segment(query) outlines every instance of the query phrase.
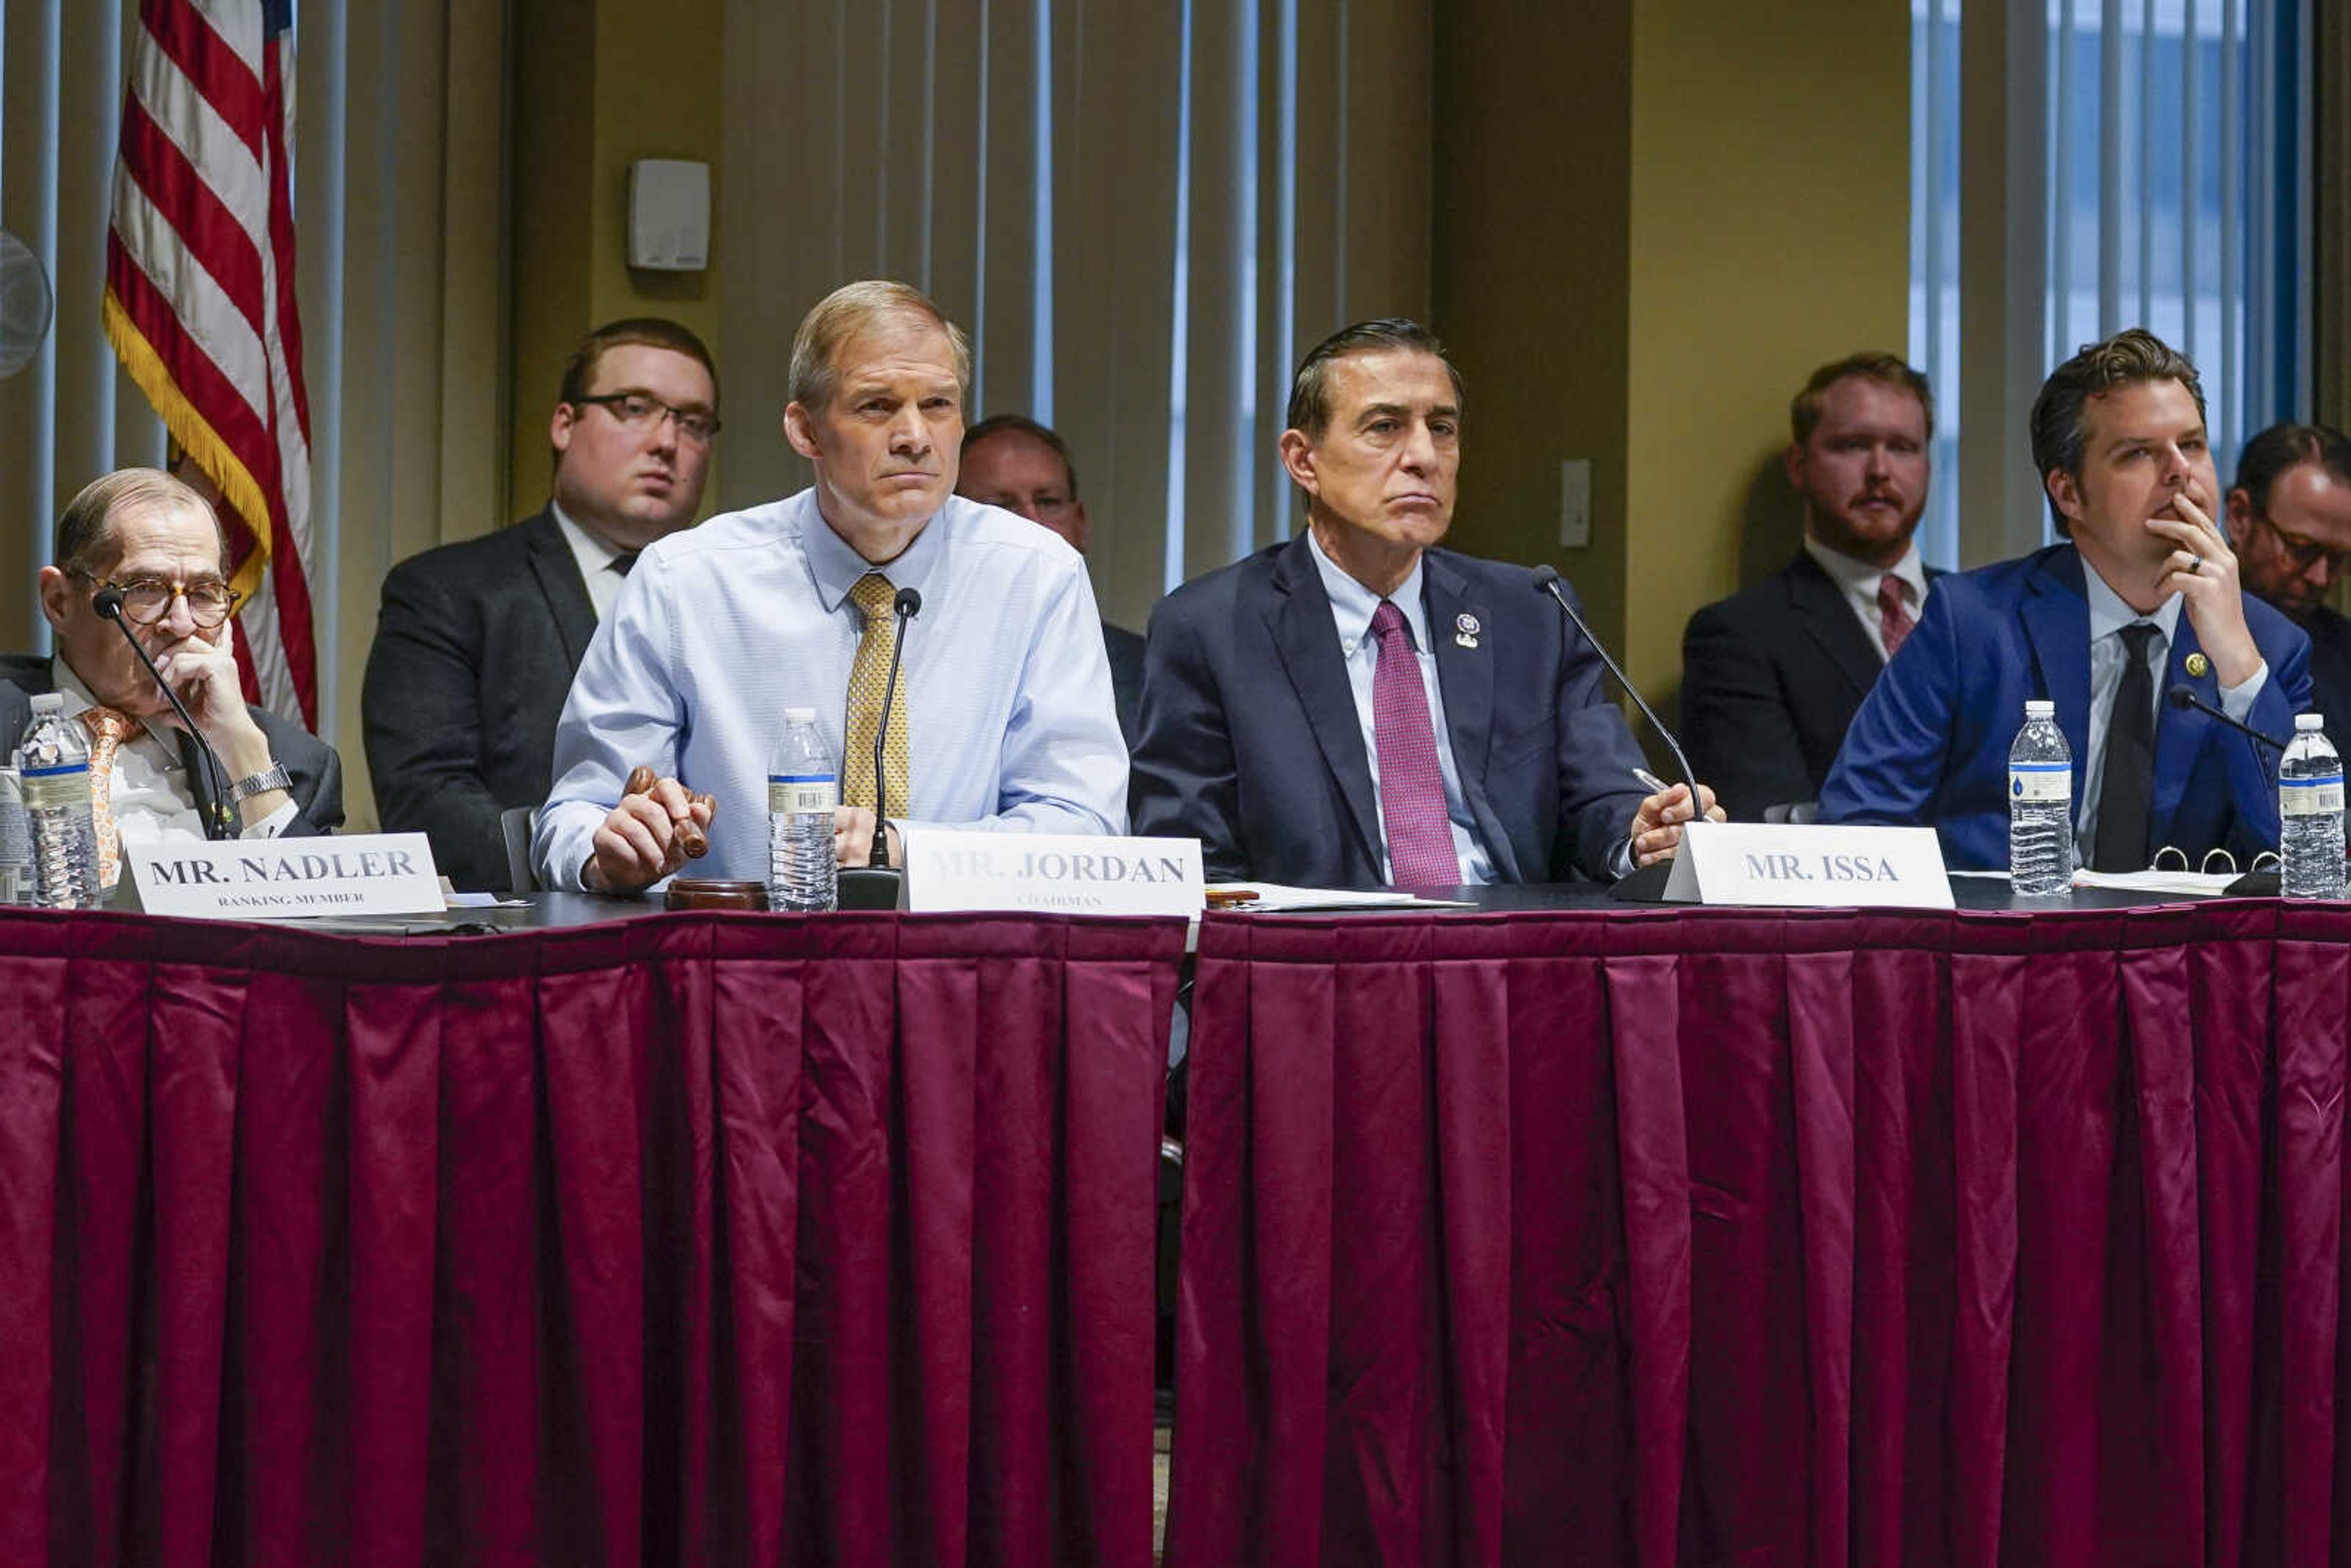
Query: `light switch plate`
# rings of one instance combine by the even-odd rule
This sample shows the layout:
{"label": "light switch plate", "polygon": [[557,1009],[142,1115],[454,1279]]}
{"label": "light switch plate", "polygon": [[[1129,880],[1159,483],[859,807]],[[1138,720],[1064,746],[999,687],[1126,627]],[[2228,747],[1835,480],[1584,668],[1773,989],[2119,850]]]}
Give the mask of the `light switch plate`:
{"label": "light switch plate", "polygon": [[1562,462],[1560,546],[1570,549],[1587,548],[1591,542],[1591,464],[1589,460],[1571,459]]}

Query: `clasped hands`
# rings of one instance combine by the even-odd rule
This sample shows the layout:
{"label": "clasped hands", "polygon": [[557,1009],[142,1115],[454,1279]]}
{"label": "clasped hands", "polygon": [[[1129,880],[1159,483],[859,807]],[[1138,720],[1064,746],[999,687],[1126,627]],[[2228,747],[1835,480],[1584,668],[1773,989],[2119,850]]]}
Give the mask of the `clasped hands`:
{"label": "clasped hands", "polygon": [[[707,830],[716,813],[716,797],[690,791],[675,779],[656,777],[652,768],[640,766],[631,773],[622,798],[594,835],[592,855],[582,873],[589,891],[625,894],[637,893],[708,852]],[[865,808],[837,806],[834,814],[834,848],[839,864],[862,867],[870,862],[876,821],[874,812]],[[890,844],[897,848],[894,831]]]}

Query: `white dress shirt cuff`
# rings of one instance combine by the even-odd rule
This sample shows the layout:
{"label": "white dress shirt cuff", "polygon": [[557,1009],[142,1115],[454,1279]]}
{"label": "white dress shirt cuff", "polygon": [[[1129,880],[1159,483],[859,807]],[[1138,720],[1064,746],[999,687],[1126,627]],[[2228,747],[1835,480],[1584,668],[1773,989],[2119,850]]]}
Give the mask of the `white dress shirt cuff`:
{"label": "white dress shirt cuff", "polygon": [[269,840],[281,836],[298,815],[297,804],[289,800],[259,821],[245,826],[238,835],[241,840]]}
{"label": "white dress shirt cuff", "polygon": [[2265,686],[2269,670],[2265,660],[2250,677],[2236,686],[2220,688],[2221,708],[2228,716],[2241,723],[2244,722]]}

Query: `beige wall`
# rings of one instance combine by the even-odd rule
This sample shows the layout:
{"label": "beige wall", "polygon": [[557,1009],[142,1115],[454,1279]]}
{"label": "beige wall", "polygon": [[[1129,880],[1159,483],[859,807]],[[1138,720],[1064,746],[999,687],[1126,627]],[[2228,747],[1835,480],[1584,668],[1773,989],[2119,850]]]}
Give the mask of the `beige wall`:
{"label": "beige wall", "polygon": [[721,134],[721,5],[718,0],[666,0],[656,6],[607,0],[515,0],[517,50],[514,89],[516,166],[509,514],[525,515],[544,502],[549,480],[548,423],[563,364],[581,335],[601,322],[629,316],[659,315],[680,320],[715,345],[720,309],[712,271],[668,274],[632,271],[626,264],[627,186],[630,163],[641,158],[690,158],[713,164],[713,214],[726,212],[725,172],[717,166]]}
{"label": "beige wall", "polygon": [[[1908,11],[1880,0],[1829,0],[1802,7],[1759,7],[1731,0],[1468,0],[1438,12],[1437,320],[1468,375],[1470,408],[1458,543],[1483,553],[1559,564],[1593,606],[1595,630],[1622,643],[1629,668],[1656,702],[1677,685],[1680,631],[1690,612],[1783,558],[1797,538],[1792,499],[1771,471],[1792,393],[1813,365],[1862,346],[1902,350],[1907,340]],[[1574,551],[1558,548],[1561,460],[1593,462],[1593,545]]]}

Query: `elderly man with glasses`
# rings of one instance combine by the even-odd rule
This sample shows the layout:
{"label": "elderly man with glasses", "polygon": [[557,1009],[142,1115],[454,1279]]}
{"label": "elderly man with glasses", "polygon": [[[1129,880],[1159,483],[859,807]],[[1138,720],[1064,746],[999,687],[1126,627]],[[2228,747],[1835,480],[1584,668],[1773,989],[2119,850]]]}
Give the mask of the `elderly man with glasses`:
{"label": "elderly man with glasses", "polygon": [[2309,636],[2313,704],[2338,737],[2351,728],[2351,621],[2325,602],[2351,559],[2351,438],[2330,427],[2288,423],[2272,426],[2250,439],[2241,454],[2233,487],[2226,498],[2226,523],[2245,588],[2287,615]]}
{"label": "elderly man with glasses", "polygon": [[[208,817],[246,838],[320,835],[342,822],[340,762],[333,749],[298,726],[243,702],[234,655],[235,593],[226,584],[226,547],[212,508],[195,490],[161,471],[131,467],[86,486],[66,508],[57,526],[52,564],[39,573],[38,594],[54,638],[54,657],[0,656],[0,747],[13,748],[26,726],[32,696],[55,690],[90,733],[101,848],[177,838],[202,840]],[[226,779],[214,778],[158,685],[125,642],[126,627],[145,649],[225,768]],[[108,590],[120,596],[121,625],[110,623],[96,605]],[[104,852],[106,881],[114,882],[118,857]]]}

